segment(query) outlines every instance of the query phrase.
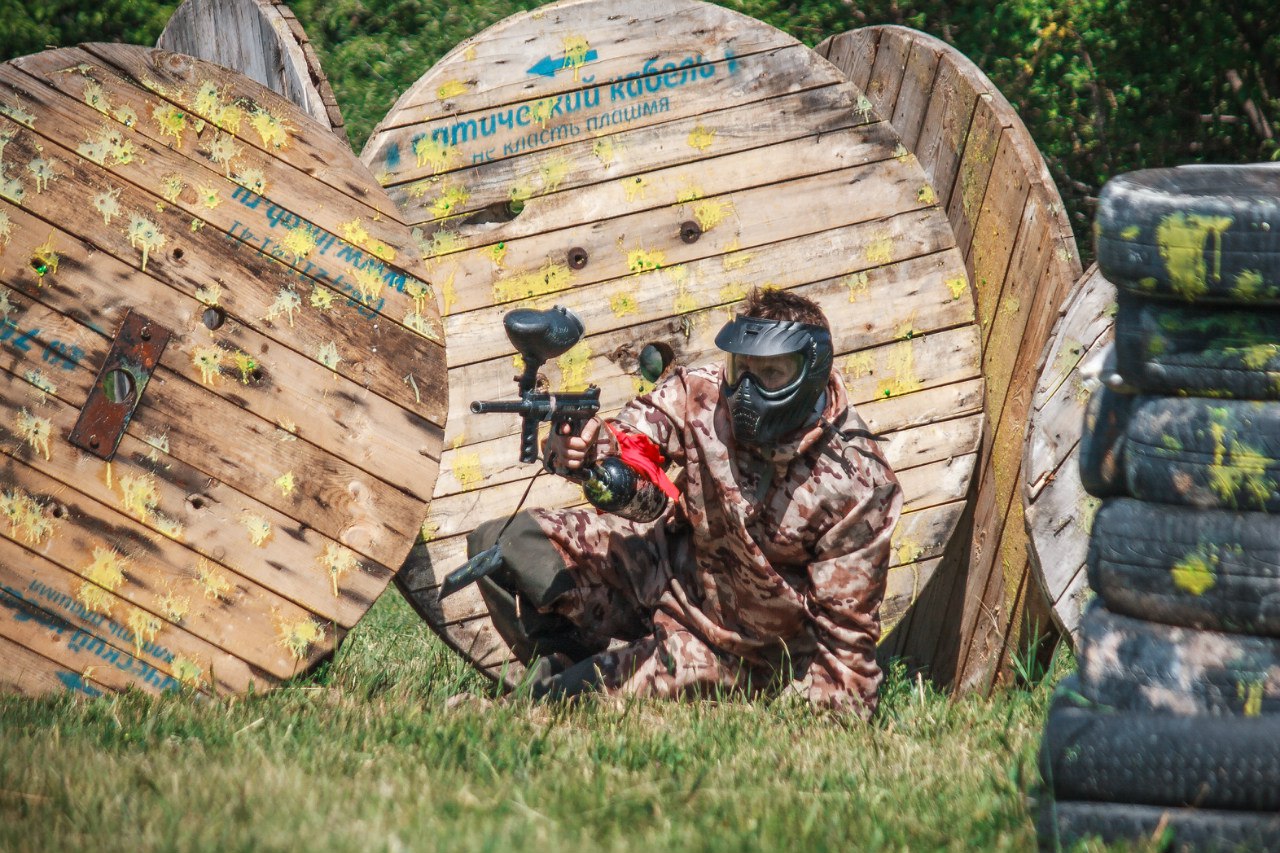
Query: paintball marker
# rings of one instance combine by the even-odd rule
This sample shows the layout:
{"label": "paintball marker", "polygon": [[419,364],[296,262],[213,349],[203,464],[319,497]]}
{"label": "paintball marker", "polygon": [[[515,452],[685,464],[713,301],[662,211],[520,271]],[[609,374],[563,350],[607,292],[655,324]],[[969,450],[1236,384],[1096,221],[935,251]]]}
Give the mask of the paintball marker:
{"label": "paintball marker", "polygon": [[[567,352],[581,339],[585,326],[575,314],[560,305],[547,310],[517,309],[504,314],[503,323],[508,337],[523,361],[523,372],[517,379],[520,398],[515,401],[473,401],[469,407],[476,414],[498,413],[519,414],[522,420],[520,461],[528,463],[538,460],[538,431],[540,423],[549,419],[557,432],[567,423],[574,434],[579,434],[585,422],[599,411],[599,387],[590,384],[584,392],[555,394],[537,391],[538,373],[544,363]],[[669,498],[654,482],[621,458],[608,455],[589,468],[570,471],[566,475],[583,483],[585,497],[598,509],[641,522],[653,521],[666,509]],[[503,565],[497,544],[477,554],[443,580],[440,592],[441,599],[493,572]],[[646,352],[650,362],[657,357]]]}

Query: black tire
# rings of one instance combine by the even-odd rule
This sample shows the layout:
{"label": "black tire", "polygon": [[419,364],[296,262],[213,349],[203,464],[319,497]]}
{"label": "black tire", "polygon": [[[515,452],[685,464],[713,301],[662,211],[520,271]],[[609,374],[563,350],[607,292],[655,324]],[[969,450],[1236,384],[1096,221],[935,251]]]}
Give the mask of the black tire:
{"label": "black tire", "polygon": [[1280,399],[1280,310],[1258,308],[1211,308],[1149,300],[1120,292],[1115,327],[1116,367],[1126,383],[1145,393],[1199,396],[1222,396],[1241,399]]}
{"label": "black tire", "polygon": [[1144,500],[1208,508],[1280,512],[1280,403],[1199,398],[1135,397],[1124,436],[1124,468],[1128,495]]}
{"label": "black tire", "polygon": [[1087,700],[1122,710],[1184,714],[1253,716],[1280,711],[1280,640],[1178,627],[1112,613],[1095,600],[1082,617],[1077,648],[1079,691]]}
{"label": "black tire", "polygon": [[1079,475],[1085,491],[1096,497],[1112,497],[1126,494],[1123,466],[1125,435],[1134,398],[1129,395],[1118,393],[1103,384],[1092,393],[1086,407],[1083,433],[1079,447]]}
{"label": "black tire", "polygon": [[1101,194],[1095,224],[1097,262],[1107,280],[1130,292],[1183,300],[1254,305],[1280,305],[1280,168],[1268,165],[1152,169],[1122,175],[1106,183]]}
{"label": "black tire", "polygon": [[1149,841],[1156,838],[1168,840],[1156,849],[1170,853],[1186,851],[1280,851],[1280,815],[1265,812],[1167,808],[1127,804],[1067,801],[1041,803],[1037,816],[1037,831],[1041,851],[1065,850],[1089,838],[1097,838],[1106,843]]}
{"label": "black tire", "polygon": [[1122,499],[1104,501],[1093,522],[1087,562],[1089,584],[1110,610],[1139,618],[1192,628],[1280,637],[1280,517],[1272,514],[1193,509]]}
{"label": "black tire", "polygon": [[1068,686],[1053,700],[1040,749],[1040,774],[1055,799],[1131,803],[1143,805],[1263,811],[1280,811],[1280,716],[1236,717],[1189,716],[1123,711],[1092,704]]}

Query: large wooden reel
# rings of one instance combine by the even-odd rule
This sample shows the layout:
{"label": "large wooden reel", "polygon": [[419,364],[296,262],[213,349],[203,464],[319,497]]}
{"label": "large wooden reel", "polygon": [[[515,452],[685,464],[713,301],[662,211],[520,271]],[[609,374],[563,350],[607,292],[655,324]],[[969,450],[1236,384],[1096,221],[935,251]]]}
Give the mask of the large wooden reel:
{"label": "large wooden reel", "polygon": [[982,374],[986,382],[987,429],[978,468],[974,513],[953,540],[956,546],[942,563],[939,581],[889,641],[890,650],[932,667],[935,678],[963,689],[990,686],[1026,623],[1035,623],[1041,595],[1029,566],[1020,492],[1023,442],[1039,360],[1060,306],[1081,273],[1075,241],[1058,193],[1044,159],[1012,106],[972,61],[939,39],[905,27],[877,26],[855,30],[828,39],[816,47],[865,92],[873,113],[889,121],[923,168],[950,223],[974,289],[983,340]]}
{"label": "large wooden reel", "polygon": [[1074,641],[1084,606],[1091,596],[1085,570],[1091,525],[1101,501],[1086,493],[1079,477],[1078,450],[1084,427],[1085,408],[1090,395],[1099,385],[1105,352],[1114,339],[1116,288],[1099,273],[1096,264],[1089,269],[1072,292],[1054,329],[1041,361],[1024,452],[1023,471],[1023,494],[1034,573],[1052,604],[1053,617],[1058,627]]}
{"label": "large wooden reel", "polygon": [[288,6],[278,0],[184,0],[171,17],[157,42],[159,48],[214,62],[245,75],[297,104],[315,120],[341,134],[345,133],[343,119],[335,96],[318,58],[303,28]]}
{"label": "large wooden reel", "polygon": [[[739,299],[755,284],[795,289],[818,300],[828,313],[851,398],[873,428],[888,435],[886,449],[906,489],[907,509],[896,537],[884,620],[891,627],[925,586],[964,505],[982,424],[977,327],[961,254],[918,166],[885,122],[875,121],[860,92],[802,44],[772,28],[721,7],[681,0],[643,4],[574,0],[515,16],[461,44],[405,93],[371,138],[362,156],[419,231],[446,318],[452,411],[441,472],[425,531],[431,542],[415,550],[398,584],[428,622],[483,671],[518,673],[473,589],[438,603],[437,583],[465,558],[465,534],[482,521],[511,513],[537,467],[518,463],[518,420],[513,416],[472,415],[469,401],[515,396],[513,352],[499,320],[515,306],[564,304],[584,317],[589,336],[545,372],[552,388],[574,389],[596,382],[610,410],[647,388],[635,374],[637,355],[647,342],[665,343],[681,363],[698,364],[718,357],[712,339]],[[580,504],[579,487],[544,476],[531,493],[532,506]]]}
{"label": "large wooden reel", "polygon": [[0,602],[0,685],[20,691],[194,688],[222,692],[262,689],[316,665],[364,613],[406,557],[434,486],[446,407],[443,330],[408,231],[394,206],[342,141],[283,98],[224,68],[160,50],[99,43],[26,57],[0,66]]}

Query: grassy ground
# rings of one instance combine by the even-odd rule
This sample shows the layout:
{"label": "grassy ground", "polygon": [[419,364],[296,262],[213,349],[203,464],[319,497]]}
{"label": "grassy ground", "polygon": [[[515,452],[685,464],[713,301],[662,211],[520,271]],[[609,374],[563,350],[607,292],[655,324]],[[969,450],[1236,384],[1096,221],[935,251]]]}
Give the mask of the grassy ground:
{"label": "grassy ground", "polygon": [[0,849],[402,850],[598,849],[603,850],[1028,850],[1035,844],[1027,800],[1051,682],[1070,666],[1062,665],[1039,688],[952,700],[898,672],[886,684],[882,710],[873,725],[845,724],[792,704],[605,702],[545,706],[521,701],[485,708],[476,703],[448,709],[445,701],[459,691],[487,692],[486,684],[434,638],[398,594],[389,591],[360,624],[327,670],[303,683],[262,696],[201,702],[182,696],[30,700],[0,696]]}

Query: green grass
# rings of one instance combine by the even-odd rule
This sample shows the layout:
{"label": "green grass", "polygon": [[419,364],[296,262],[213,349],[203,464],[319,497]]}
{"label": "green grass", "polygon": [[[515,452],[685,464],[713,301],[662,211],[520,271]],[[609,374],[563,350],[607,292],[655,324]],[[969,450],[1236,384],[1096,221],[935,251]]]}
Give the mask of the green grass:
{"label": "green grass", "polygon": [[91,700],[0,697],[0,849],[388,850],[429,849],[476,851],[523,849],[678,850],[1028,850],[1035,845],[1027,798],[1037,777],[1034,760],[1052,682],[1071,666],[1060,663],[1041,687],[953,700],[896,670],[885,686],[881,711],[872,724],[846,723],[789,702],[671,702],[591,700],[571,705],[541,705],[522,701],[448,709],[445,702],[458,691],[488,694],[488,684],[430,634],[397,592],[383,596],[323,672],[293,686],[257,696],[200,701],[188,696],[122,695]]}

